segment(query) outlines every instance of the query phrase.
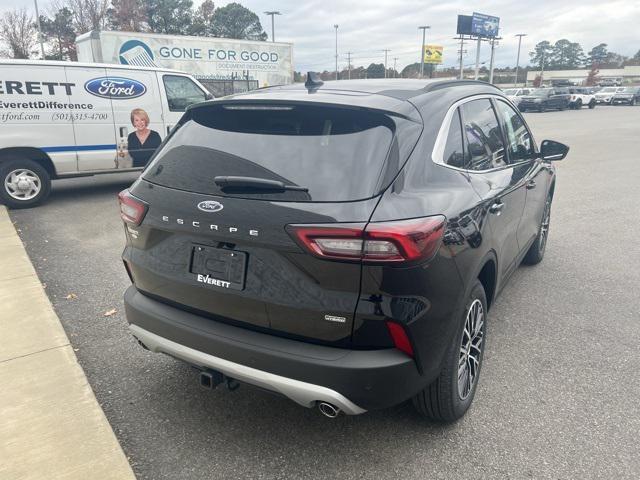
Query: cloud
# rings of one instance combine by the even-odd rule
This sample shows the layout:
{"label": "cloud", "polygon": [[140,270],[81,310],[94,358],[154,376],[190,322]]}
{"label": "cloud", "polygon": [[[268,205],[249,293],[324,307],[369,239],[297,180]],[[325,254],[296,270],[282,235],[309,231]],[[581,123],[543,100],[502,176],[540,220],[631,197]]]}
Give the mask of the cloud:
{"label": "cloud", "polygon": [[[474,10],[473,3],[457,0],[435,4],[417,0],[394,1],[372,0],[352,2],[341,0],[238,0],[259,15],[265,31],[271,33],[270,18],[264,14],[264,10],[279,10],[283,15],[275,17],[276,40],[294,43],[294,61],[296,70],[333,70],[335,62],[335,32],[333,25],[338,24],[338,39],[339,69],[347,66],[347,52],[352,52],[352,64],[358,66],[384,62],[383,49],[389,49],[388,65],[393,66],[393,59],[397,58],[398,69],[419,60],[422,37],[417,27],[421,25],[430,25],[431,29],[427,31],[427,42],[444,45],[444,65],[449,66],[457,65],[457,52],[459,45],[454,39],[458,14],[471,14]],[[523,2],[511,0],[488,0],[483,3],[482,12],[500,17],[502,41],[497,46],[495,56],[496,66],[515,66],[517,50],[516,33],[526,33],[522,43],[521,64],[528,63],[529,53],[537,42],[544,40],[554,42],[562,38],[580,43],[586,52],[599,43],[607,43],[611,51],[630,56],[640,50],[640,42],[637,30],[640,23],[640,2],[625,0],[578,0]],[[0,11],[18,7],[33,9],[33,0],[0,0]],[[474,64],[476,48],[474,44],[465,44],[464,64]],[[481,49],[481,61],[489,62],[490,48],[485,42]],[[41,0],[40,8],[45,11],[49,3]],[[222,6],[229,2],[217,1],[215,6]]]}

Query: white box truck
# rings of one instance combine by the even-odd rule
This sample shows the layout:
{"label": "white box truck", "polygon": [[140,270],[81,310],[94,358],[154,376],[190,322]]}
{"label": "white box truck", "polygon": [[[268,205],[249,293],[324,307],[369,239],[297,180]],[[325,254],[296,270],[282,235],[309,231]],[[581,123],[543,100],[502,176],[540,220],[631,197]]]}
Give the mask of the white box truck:
{"label": "white box truck", "polygon": [[[241,87],[241,80],[247,80],[254,88],[293,83],[293,44],[284,42],[272,42],[196,36],[170,35],[151,33],[112,31],[92,31],[76,37],[78,60],[128,65],[151,66],[181,70],[190,74],[210,88],[215,86],[215,82],[237,81]],[[218,89],[212,90],[215,96],[222,96]]]}
{"label": "white box truck", "polygon": [[43,201],[49,195],[51,179],[116,172],[141,170],[164,137],[179,120],[188,105],[211,98],[211,94],[196,80],[183,72],[153,68],[87,63],[17,60],[0,60],[0,201],[12,208],[31,207]]}

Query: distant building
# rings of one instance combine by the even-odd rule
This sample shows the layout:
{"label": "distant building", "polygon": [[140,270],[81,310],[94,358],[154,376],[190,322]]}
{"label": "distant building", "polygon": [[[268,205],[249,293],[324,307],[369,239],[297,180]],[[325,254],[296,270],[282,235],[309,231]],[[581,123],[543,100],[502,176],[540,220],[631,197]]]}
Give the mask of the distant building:
{"label": "distant building", "polygon": [[[608,69],[600,69],[597,74],[597,81],[621,79],[621,84],[640,83],[640,66],[625,66],[624,68]],[[585,83],[590,72],[589,68],[579,70],[551,70],[543,72],[543,84],[549,84],[553,81],[559,81],[564,80],[576,85],[581,85]],[[540,75],[540,70],[532,70],[527,72],[527,85],[532,85],[536,77]]]}

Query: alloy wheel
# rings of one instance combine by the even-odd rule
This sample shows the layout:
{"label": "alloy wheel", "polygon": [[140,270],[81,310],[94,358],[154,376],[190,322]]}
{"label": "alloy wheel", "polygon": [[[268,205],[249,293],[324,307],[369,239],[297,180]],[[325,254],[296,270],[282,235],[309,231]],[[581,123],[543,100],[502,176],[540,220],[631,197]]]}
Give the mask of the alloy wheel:
{"label": "alloy wheel", "polygon": [[477,380],[480,368],[480,363],[482,354],[484,330],[484,309],[482,303],[479,299],[475,299],[469,308],[466,317],[461,339],[458,372],[458,393],[461,400],[465,400],[470,395]]}
{"label": "alloy wheel", "polygon": [[543,252],[546,246],[548,236],[550,221],[550,211],[551,203],[550,198],[546,200],[544,213],[540,228],[540,237],[539,248],[540,252]]}

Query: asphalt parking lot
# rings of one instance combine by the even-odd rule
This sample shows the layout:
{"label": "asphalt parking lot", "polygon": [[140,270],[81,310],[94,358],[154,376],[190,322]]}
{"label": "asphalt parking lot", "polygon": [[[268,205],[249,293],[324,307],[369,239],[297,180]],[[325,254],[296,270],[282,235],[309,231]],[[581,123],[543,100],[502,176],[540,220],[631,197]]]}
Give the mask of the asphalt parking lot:
{"label": "asphalt parking lot", "polygon": [[129,282],[119,257],[125,242],[115,195],[136,177],[122,174],[55,182],[50,200],[39,208],[10,212],[95,393],[139,479],[281,478],[620,478],[640,478],[640,367],[640,247],[640,107],[598,107],[593,110],[525,114],[538,143],[547,137],[571,145],[569,157],[558,164],[558,178],[546,257],[538,267],[520,267],[491,310],[485,363],[474,406],[458,424],[445,427],[423,421],[408,402],[395,408],[331,420],[286,400],[243,385],[237,392],[201,390],[191,369],[175,360],[141,350],[127,331],[121,297]]}

